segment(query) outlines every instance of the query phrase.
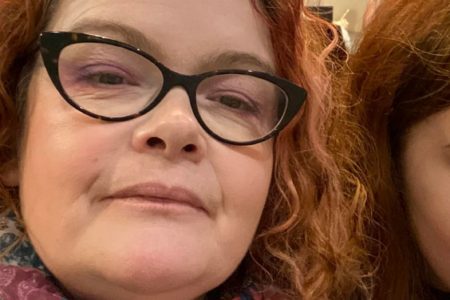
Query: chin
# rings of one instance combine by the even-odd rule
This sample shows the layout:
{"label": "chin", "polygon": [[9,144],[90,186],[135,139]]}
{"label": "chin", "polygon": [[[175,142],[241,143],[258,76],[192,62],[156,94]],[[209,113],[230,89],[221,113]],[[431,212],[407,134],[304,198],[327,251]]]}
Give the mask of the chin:
{"label": "chin", "polygon": [[[85,294],[89,287],[82,288],[83,293],[79,298],[96,299],[194,299],[221,284],[231,273],[234,269],[225,265],[221,267],[217,265],[217,261],[224,262],[215,257],[210,257],[208,249],[205,245],[198,242],[190,245],[176,239],[172,240],[167,238],[163,241],[154,236],[153,239],[147,240],[142,239],[131,244],[121,242],[114,245],[110,245],[97,253],[102,253],[93,261],[86,261],[85,270],[81,270],[77,278],[93,278],[85,284],[92,285],[92,293],[108,293],[108,295],[102,296],[96,294],[90,295]],[[74,284],[79,284],[80,280],[73,280]],[[93,274],[93,276],[86,276],[86,274]],[[99,286],[104,287],[99,290]]]}
{"label": "chin", "polygon": [[[215,274],[199,267],[194,266],[195,259],[185,262],[183,266],[177,265],[167,257],[157,260],[152,259],[147,255],[143,255],[136,257],[129,256],[124,255],[125,261],[110,264],[108,268],[104,268],[99,270],[89,271],[96,276],[85,276],[85,274],[79,274],[78,278],[74,278],[72,272],[71,277],[71,282],[76,289],[71,289],[69,284],[68,288],[77,299],[88,299],[143,300],[151,299],[160,300],[191,299],[196,299],[205,294],[226,280],[226,276]],[[81,278],[89,278],[89,281],[78,280]],[[127,262],[126,257],[131,257]]]}

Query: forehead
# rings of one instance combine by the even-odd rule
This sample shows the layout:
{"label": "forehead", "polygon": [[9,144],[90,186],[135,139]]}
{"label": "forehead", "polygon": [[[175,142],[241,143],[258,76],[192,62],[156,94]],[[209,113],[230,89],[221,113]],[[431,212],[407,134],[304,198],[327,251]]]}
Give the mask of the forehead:
{"label": "forehead", "polygon": [[[159,48],[160,52],[174,61],[185,63],[190,60],[227,51],[241,52],[255,56],[268,65],[273,66],[273,54],[269,31],[262,18],[252,5],[251,0],[135,0],[131,1],[115,0],[62,0],[47,30],[70,31],[76,28],[83,28],[82,23],[105,22],[114,22],[136,29]],[[86,32],[108,36],[110,33],[94,32]]]}

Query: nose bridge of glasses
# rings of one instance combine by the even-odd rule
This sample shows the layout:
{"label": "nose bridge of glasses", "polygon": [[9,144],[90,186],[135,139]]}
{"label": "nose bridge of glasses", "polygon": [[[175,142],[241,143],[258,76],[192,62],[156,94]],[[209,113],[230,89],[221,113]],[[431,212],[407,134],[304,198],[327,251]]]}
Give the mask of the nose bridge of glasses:
{"label": "nose bridge of glasses", "polygon": [[161,70],[163,74],[164,78],[163,90],[162,92],[164,95],[172,89],[176,87],[182,87],[186,92],[190,98],[195,96],[195,92],[197,84],[198,86],[199,76],[197,75],[185,75],[169,69],[169,68],[162,66]]}
{"label": "nose bridge of glasses", "polygon": [[[159,97],[156,101],[155,105],[160,105],[159,103],[168,97],[168,96],[174,89],[179,90],[184,90],[187,96],[187,100],[188,100],[191,107],[192,112],[195,116],[195,106],[196,88],[200,78],[196,75],[185,75],[169,69],[164,66],[160,66],[161,70],[163,74],[163,86],[161,89]],[[183,98],[181,95],[177,98]]]}
{"label": "nose bridge of glasses", "polygon": [[[178,116],[179,118],[180,113],[186,113],[189,111],[192,119],[197,119],[194,108],[195,96],[195,76],[184,75],[170,70],[166,68],[166,70],[162,70],[164,75],[164,83],[159,98],[156,103],[159,108],[164,110],[164,114],[170,113]],[[185,100],[188,100],[188,104]]]}

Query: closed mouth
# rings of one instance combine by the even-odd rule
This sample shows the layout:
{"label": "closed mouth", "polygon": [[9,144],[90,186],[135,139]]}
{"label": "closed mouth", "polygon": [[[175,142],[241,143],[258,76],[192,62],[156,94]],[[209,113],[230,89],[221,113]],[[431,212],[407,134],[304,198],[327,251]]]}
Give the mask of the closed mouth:
{"label": "closed mouth", "polygon": [[129,186],[119,190],[104,198],[103,200],[116,200],[137,201],[150,202],[163,205],[179,205],[188,206],[192,208],[203,212],[209,215],[209,211],[207,210],[206,206],[199,196],[198,196],[193,192],[188,189],[176,186],[168,187],[165,185],[157,183],[141,183],[135,185]]}

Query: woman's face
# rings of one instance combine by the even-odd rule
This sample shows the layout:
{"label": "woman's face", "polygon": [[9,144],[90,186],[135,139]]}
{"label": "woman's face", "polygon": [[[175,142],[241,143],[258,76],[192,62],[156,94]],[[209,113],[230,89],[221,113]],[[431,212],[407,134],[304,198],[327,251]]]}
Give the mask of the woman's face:
{"label": "woman's face", "polygon": [[407,137],[403,163],[404,167],[404,176],[406,188],[406,196],[408,200],[410,213],[414,229],[421,249],[425,257],[432,268],[437,278],[437,283],[440,288],[450,290],[450,262],[449,258],[450,252],[450,108],[431,116],[413,127]]}
{"label": "woman's face", "polygon": [[[271,180],[273,157],[271,141],[251,146],[232,146],[215,141],[200,127],[191,110],[185,89],[174,87],[158,106],[144,116],[125,122],[105,122],[93,119],[75,110],[64,101],[51,82],[42,64],[38,63],[29,86],[27,128],[24,140],[19,173],[22,210],[30,238],[38,253],[48,267],[70,292],[82,299],[194,299],[223,282],[236,268],[250,245],[263,209]],[[137,0],[133,1],[111,0],[74,0],[61,3],[47,30],[56,31],[81,31],[126,41],[127,37],[112,26],[140,32],[156,52],[150,53],[171,69],[184,74],[191,74],[226,68],[259,69],[248,56],[254,57],[275,69],[268,29],[249,1],[237,0]],[[237,54],[233,60],[220,60],[221,56],[231,52]]]}

